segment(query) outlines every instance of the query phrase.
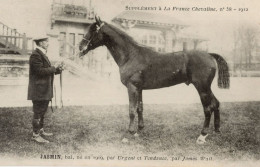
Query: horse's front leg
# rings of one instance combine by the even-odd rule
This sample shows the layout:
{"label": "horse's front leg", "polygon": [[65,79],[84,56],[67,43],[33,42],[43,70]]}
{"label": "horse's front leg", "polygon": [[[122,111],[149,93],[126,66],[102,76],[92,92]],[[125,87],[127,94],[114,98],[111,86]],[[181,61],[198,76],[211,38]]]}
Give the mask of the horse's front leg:
{"label": "horse's front leg", "polygon": [[143,125],[142,106],[141,108],[142,104],[141,102],[140,104],[140,100],[143,98],[139,98],[142,96],[142,91],[137,88],[134,84],[130,83],[128,85],[129,104],[129,113],[130,121],[129,128],[129,132],[133,134],[135,131],[134,123],[135,115],[136,111],[138,114],[138,126],[142,128],[143,126]]}
{"label": "horse's front leg", "polygon": [[144,128],[143,113],[143,107],[142,94],[142,90],[140,90],[138,94],[139,94],[138,103],[138,107],[137,111],[138,115],[138,129],[139,131],[143,129]]}

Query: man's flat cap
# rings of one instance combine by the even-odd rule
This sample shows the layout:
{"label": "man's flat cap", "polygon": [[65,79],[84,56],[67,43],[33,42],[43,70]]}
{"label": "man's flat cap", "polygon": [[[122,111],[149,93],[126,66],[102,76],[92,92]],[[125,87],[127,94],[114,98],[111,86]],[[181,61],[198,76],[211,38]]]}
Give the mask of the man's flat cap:
{"label": "man's flat cap", "polygon": [[48,40],[48,37],[46,36],[40,36],[35,38],[34,37],[33,41],[38,42]]}

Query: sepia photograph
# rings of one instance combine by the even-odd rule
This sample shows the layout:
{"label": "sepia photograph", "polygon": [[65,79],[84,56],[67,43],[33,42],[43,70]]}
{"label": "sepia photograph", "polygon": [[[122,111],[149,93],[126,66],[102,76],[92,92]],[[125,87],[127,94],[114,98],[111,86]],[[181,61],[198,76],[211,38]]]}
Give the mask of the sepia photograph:
{"label": "sepia photograph", "polygon": [[0,0],[0,166],[44,166],[133,167],[191,167],[196,166],[229,167],[255,167],[260,165],[260,21],[259,16],[260,2],[256,0],[109,0]]}

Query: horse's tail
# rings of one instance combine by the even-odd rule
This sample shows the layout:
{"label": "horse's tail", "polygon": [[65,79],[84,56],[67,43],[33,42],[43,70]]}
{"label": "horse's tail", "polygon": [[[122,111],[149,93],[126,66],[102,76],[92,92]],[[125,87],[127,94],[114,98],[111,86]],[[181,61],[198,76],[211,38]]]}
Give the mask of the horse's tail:
{"label": "horse's tail", "polygon": [[220,88],[224,88],[228,89],[230,86],[230,78],[228,65],[227,63],[222,56],[219,55],[214,53],[209,53],[210,55],[214,57],[217,63],[218,67],[218,87]]}

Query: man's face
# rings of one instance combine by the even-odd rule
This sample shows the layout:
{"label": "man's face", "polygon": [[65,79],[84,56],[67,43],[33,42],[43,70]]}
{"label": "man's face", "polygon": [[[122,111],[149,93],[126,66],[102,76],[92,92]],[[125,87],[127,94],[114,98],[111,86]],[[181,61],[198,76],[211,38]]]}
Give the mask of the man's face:
{"label": "man's face", "polygon": [[49,44],[48,39],[40,42],[40,47],[41,47],[46,50],[48,49]]}

